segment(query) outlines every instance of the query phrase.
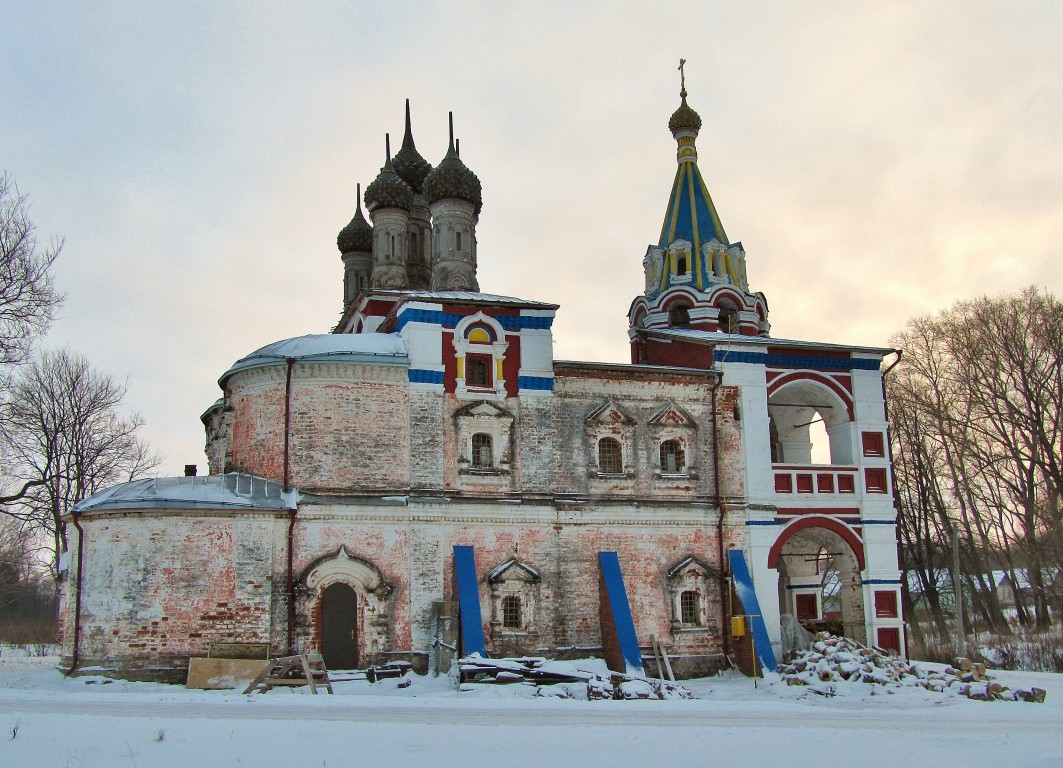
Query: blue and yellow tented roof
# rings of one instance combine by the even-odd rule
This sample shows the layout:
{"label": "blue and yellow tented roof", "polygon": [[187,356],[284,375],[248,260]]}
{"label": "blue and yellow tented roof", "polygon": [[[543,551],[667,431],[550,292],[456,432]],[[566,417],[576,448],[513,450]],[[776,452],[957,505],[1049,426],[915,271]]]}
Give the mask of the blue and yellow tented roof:
{"label": "blue and yellow tented roof", "polygon": [[696,162],[690,159],[679,162],[662,228],[659,247],[666,248],[679,239],[691,242],[694,254],[700,253],[701,245],[715,239],[725,246],[730,244]]}

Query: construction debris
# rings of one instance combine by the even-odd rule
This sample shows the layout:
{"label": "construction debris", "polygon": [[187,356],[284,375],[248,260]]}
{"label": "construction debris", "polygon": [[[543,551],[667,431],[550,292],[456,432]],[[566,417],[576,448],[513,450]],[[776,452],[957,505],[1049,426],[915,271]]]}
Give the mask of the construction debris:
{"label": "construction debris", "polygon": [[[676,683],[649,679],[612,672],[604,674],[575,669],[570,664],[554,665],[544,657],[528,657],[505,659],[487,659],[477,656],[460,658],[456,663],[458,683],[512,684],[516,683],[538,686],[551,686],[559,684],[581,684],[586,686],[586,695],[589,700],[611,699],[616,700],[647,699],[657,700],[694,698],[692,692]],[[553,692],[542,692],[542,695],[558,695]]]}
{"label": "construction debris", "polygon": [[985,665],[966,658],[957,658],[942,671],[925,670],[879,648],[869,647],[851,639],[820,632],[815,635],[811,649],[798,654],[793,660],[780,666],[780,676],[790,686],[810,686],[810,691],[829,696],[837,694],[836,684],[843,682],[895,687],[912,686],[940,693],[948,692],[975,700],[994,700],[1044,702],[1046,693],[1043,689],[1013,690],[992,681]]}

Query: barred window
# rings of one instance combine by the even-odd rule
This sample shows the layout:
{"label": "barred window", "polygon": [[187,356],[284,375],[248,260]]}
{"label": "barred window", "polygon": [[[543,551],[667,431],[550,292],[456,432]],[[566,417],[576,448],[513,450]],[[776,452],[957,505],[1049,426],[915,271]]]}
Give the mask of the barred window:
{"label": "barred window", "polygon": [[520,597],[515,595],[509,595],[502,598],[501,604],[502,616],[502,626],[506,629],[520,629],[522,625],[521,622],[521,604]]}
{"label": "barred window", "polygon": [[681,593],[680,598],[680,617],[681,623],[686,624],[696,625],[700,624],[699,607],[699,596],[697,592],[693,590],[688,590]]}
{"label": "barred window", "polygon": [[681,442],[678,440],[668,440],[661,443],[660,448],[660,459],[662,472],[668,474],[676,474],[685,471],[685,457]]}
{"label": "barred window", "polygon": [[492,444],[492,439],[490,435],[482,433],[477,433],[472,436],[472,466],[480,468],[488,468],[493,465]]}
{"label": "barred window", "polygon": [[465,380],[467,386],[484,387],[490,386],[489,367],[488,361],[482,357],[467,356],[466,361]]}
{"label": "barred window", "polygon": [[622,450],[620,442],[614,438],[606,437],[599,440],[598,445],[598,471],[604,474],[621,474],[623,470]]}

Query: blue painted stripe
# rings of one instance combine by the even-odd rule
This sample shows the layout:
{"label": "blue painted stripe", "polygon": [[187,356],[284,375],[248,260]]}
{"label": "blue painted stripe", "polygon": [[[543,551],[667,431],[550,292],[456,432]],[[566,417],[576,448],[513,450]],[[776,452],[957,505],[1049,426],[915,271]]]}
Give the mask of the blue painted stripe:
{"label": "blue painted stripe", "polygon": [[759,658],[761,668],[771,672],[776,671],[777,664],[749,570],[742,550],[728,550],[731,573],[737,594],[742,603],[744,613],[751,616],[752,630],[756,653]]}
{"label": "blue painted stripe", "polygon": [[843,359],[808,355],[804,356],[771,354],[759,352],[740,352],[715,348],[714,353],[714,362],[724,362],[758,364],[774,368],[825,370],[879,370],[881,361],[862,358]]}
{"label": "blue painted stripe", "polygon": [[715,362],[747,363],[764,365],[768,357],[766,353],[756,352],[741,352],[729,350],[722,350],[715,347],[713,358]]}
{"label": "blue painted stripe", "polygon": [[620,650],[629,672],[641,673],[643,669],[641,656],[629,603],[617,553],[613,552],[598,552],[599,562],[608,600],[608,610],[615,629]]}
{"label": "blue painted stripe", "polygon": [[902,582],[898,579],[895,580],[891,579],[867,579],[862,582],[865,585],[900,585]]}
{"label": "blue painted stripe", "polygon": [[526,390],[530,390],[553,391],[554,387],[554,377],[518,376],[518,388]]}
{"label": "blue painted stripe", "polygon": [[747,520],[746,523],[747,526],[783,526],[787,524],[787,521],[763,521]]}
{"label": "blue painted stripe", "polygon": [[455,574],[459,601],[459,614],[461,627],[462,655],[478,654],[486,658],[486,652],[479,597],[477,574],[475,564],[474,548],[470,546],[453,546]]}
{"label": "blue painted stripe", "polygon": [[444,378],[444,373],[440,371],[421,369],[414,369],[408,369],[408,379],[410,383],[437,384],[443,384]]}
{"label": "blue painted stripe", "polygon": [[897,521],[893,520],[886,520],[868,519],[860,521],[862,525],[886,525],[895,526]]}
{"label": "blue painted stripe", "polygon": [[[439,310],[428,310],[415,308],[401,309],[396,322],[395,332],[400,331],[407,323],[414,322],[438,325],[451,329],[468,316],[455,313],[450,313]],[[550,316],[500,316],[491,318],[508,331],[518,331],[526,329],[551,329],[554,317]]]}

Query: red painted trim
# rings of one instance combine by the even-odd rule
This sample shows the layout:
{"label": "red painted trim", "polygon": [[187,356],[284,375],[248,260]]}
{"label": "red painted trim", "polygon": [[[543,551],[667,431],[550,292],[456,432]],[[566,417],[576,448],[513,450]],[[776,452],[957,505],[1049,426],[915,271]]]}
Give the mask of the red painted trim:
{"label": "red painted trim", "polygon": [[850,421],[855,420],[855,412],[851,394],[848,392],[833,379],[813,372],[799,371],[786,374],[768,383],[768,394],[769,398],[778,390],[793,382],[807,380],[823,385],[837,395],[841,401],[845,404]]}
{"label": "red painted trim", "polygon": [[776,569],[781,550],[787,541],[800,531],[811,528],[824,528],[837,534],[850,546],[857,559],[859,571],[863,571],[865,567],[865,560],[864,547],[860,538],[853,532],[851,528],[829,517],[812,516],[798,518],[785,527],[770,549],[768,557],[768,564],[770,568]]}
{"label": "red painted trim", "polygon": [[776,472],[789,472],[804,471],[850,473],[854,474],[859,472],[859,468],[854,466],[834,465],[825,464],[823,465],[805,465],[773,464],[772,469]]}
{"label": "red painted trim", "polygon": [[778,515],[816,515],[839,516],[859,516],[860,511],[859,508],[843,507],[830,507],[794,508],[778,507]]}

